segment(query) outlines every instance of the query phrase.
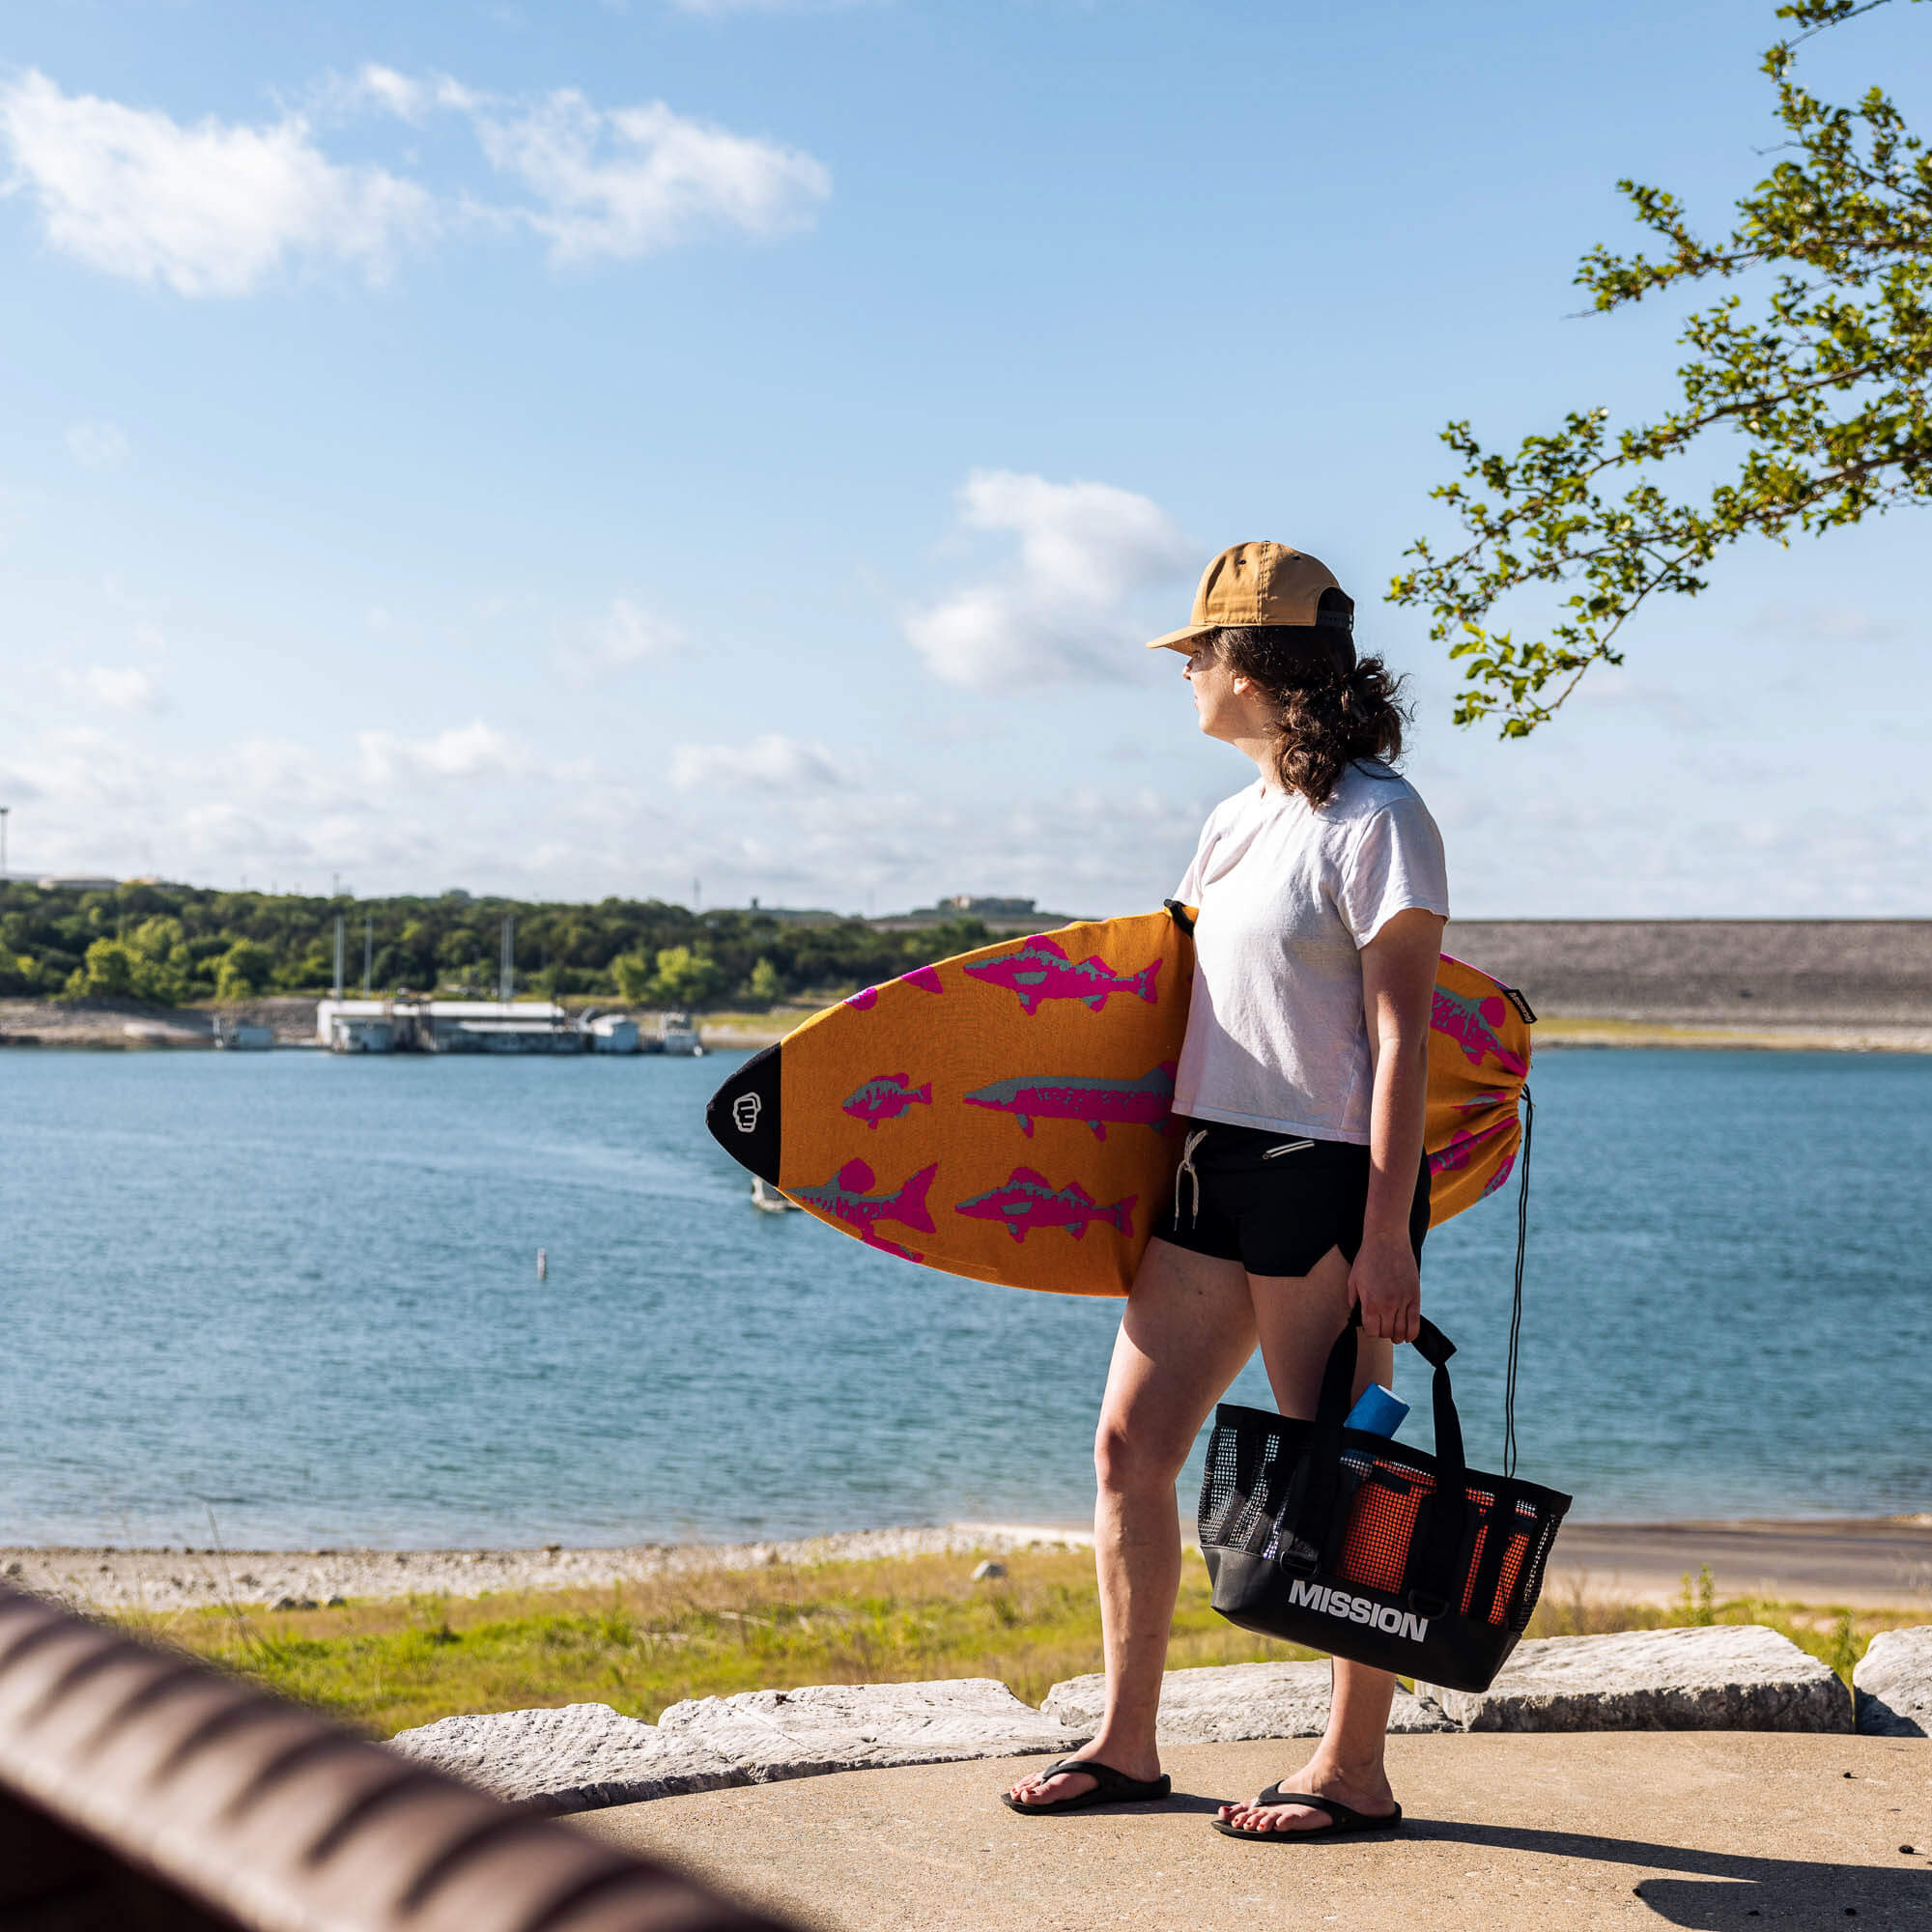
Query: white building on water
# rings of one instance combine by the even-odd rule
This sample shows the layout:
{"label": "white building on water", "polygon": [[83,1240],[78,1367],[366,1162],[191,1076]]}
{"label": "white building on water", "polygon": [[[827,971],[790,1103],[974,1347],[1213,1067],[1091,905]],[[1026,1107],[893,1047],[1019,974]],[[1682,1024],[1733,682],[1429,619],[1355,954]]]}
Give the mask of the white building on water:
{"label": "white building on water", "polygon": [[[506,916],[502,923],[499,998],[495,1001],[440,1000],[421,995],[355,999],[344,998],[345,921],[339,914],[335,921],[334,996],[317,1003],[317,1043],[340,1053],[423,1052],[444,1054],[632,1054],[664,1048],[643,1042],[635,1020],[624,1014],[570,1014],[560,1004],[546,1000],[514,1000],[514,920]],[[368,986],[373,957],[373,923],[364,922],[364,985]]]}
{"label": "white building on water", "polygon": [[643,1049],[636,1023],[623,1015],[573,1016],[560,1005],[548,1001],[459,1001],[403,997],[391,999],[327,999],[317,1003],[317,1043],[340,1053],[396,1052],[523,1054],[635,1053]]}

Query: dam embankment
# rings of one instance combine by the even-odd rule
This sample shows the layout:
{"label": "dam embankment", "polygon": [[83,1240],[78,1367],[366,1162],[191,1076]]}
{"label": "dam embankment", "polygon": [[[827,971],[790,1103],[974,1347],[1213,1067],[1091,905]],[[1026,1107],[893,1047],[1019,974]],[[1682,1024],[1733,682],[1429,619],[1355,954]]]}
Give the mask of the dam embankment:
{"label": "dam embankment", "polygon": [[1443,949],[1521,988],[1542,1018],[1597,1019],[1673,1026],[1932,1029],[1932,920],[1678,920],[1451,921]]}

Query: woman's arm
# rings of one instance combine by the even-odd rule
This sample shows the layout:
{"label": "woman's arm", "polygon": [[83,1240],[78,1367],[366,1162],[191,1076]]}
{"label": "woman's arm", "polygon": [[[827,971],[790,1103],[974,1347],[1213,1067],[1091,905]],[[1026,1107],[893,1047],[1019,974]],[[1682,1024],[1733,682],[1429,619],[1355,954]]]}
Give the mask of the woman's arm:
{"label": "woman's arm", "polygon": [[1445,920],[1435,913],[1410,908],[1392,917],[1361,952],[1365,1015],[1373,1072],[1370,1134],[1371,1171],[1362,1243],[1350,1277],[1350,1299],[1361,1307],[1364,1333],[1402,1344],[1414,1339],[1420,1319],[1419,1269],[1406,1231],[1423,1150],[1431,1009]]}

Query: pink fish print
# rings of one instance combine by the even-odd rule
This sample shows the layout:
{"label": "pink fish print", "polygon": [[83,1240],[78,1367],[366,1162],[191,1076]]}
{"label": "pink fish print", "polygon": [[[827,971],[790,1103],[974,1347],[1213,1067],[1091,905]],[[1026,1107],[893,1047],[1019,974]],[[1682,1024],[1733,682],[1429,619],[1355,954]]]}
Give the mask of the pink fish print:
{"label": "pink fish print", "polygon": [[845,1162],[833,1181],[819,1185],[785,1189],[795,1199],[838,1221],[867,1244],[917,1263],[923,1257],[877,1235],[876,1224],[888,1220],[928,1235],[936,1231],[924,1199],[937,1170],[936,1163],[922,1169],[904,1181],[896,1191],[873,1193],[877,1179],[869,1165],[861,1158]]}
{"label": "pink fish print", "polygon": [[1110,1079],[1073,1075],[1014,1076],[965,1094],[966,1103],[1015,1115],[1024,1135],[1032,1138],[1036,1119],[1067,1119],[1083,1122],[1100,1142],[1105,1140],[1108,1123],[1145,1124],[1163,1134],[1170,1121],[1177,1066],[1168,1061],[1136,1079]]}
{"label": "pink fish print", "polygon": [[1431,1027],[1455,1038],[1471,1066],[1480,1066],[1486,1056],[1492,1056],[1513,1076],[1527,1072],[1527,1064],[1505,1047],[1494,1029],[1503,1022],[1508,1009],[1505,1001],[1496,994],[1479,1000],[1461,996],[1438,983],[1435,988]]}
{"label": "pink fish print", "polygon": [[929,1082],[913,1090],[905,1073],[873,1075],[841,1103],[841,1110],[856,1119],[863,1120],[869,1129],[876,1129],[881,1120],[896,1119],[914,1104],[931,1104],[931,1087]]}
{"label": "pink fish print", "polygon": [[1474,1155],[1490,1142],[1509,1131],[1516,1124],[1513,1118],[1499,1121],[1481,1130],[1458,1128],[1446,1144],[1428,1157],[1432,1173],[1459,1171],[1466,1167]]}
{"label": "pink fish print", "polygon": [[1151,1005],[1158,1003],[1155,981],[1161,962],[1158,958],[1133,977],[1119,976],[1096,954],[1075,964],[1056,942],[1042,934],[1026,940],[1017,952],[964,969],[971,978],[1013,991],[1030,1018],[1044,1000],[1078,999],[1095,1012],[1103,1011],[1110,994],[1134,994]]}
{"label": "pink fish print", "polygon": [[[931,966],[915,969],[900,977],[899,982],[908,983],[927,992],[937,994],[943,993],[944,987],[936,968]],[[882,988],[874,984],[847,998],[842,1004],[859,1010],[868,1010],[876,1004]]]}
{"label": "pink fish print", "polygon": [[1040,1174],[1026,1166],[1015,1167],[1006,1184],[955,1205],[955,1211],[965,1216],[1004,1222],[1015,1243],[1023,1243],[1029,1230],[1063,1227],[1076,1239],[1082,1238],[1091,1220],[1104,1220],[1131,1238],[1131,1213],[1138,1197],[1128,1196],[1108,1207],[1099,1207],[1076,1180],[1058,1190]]}

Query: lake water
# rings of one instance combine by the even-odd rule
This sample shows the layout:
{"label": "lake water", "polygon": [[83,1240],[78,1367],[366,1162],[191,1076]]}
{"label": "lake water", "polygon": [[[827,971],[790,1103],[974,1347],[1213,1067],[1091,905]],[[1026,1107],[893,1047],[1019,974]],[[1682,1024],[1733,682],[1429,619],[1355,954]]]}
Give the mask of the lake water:
{"label": "lake water", "polygon": [[[562,1061],[12,1051],[0,1056],[0,1542],[206,1543],[212,1513],[229,1546],[479,1545],[728,1539],[959,1519],[1079,1520],[1091,1510],[1090,1435],[1119,1305],[1004,1291],[937,1275],[868,1250],[804,1216],[753,1212],[743,1176],[701,1131],[701,1105],[734,1058]],[[1932,1300],[1925,1207],[1932,1165],[1932,1059],[1817,1054],[1548,1052],[1532,1078],[1539,1104],[1520,1420],[1520,1472],[1575,1492],[1577,1519],[1898,1513],[1932,1508]],[[1494,1466],[1515,1221],[1512,1196],[1490,1201],[1431,1237],[1424,1304],[1461,1346],[1457,1380],[1473,1460]],[[1410,1358],[1401,1391],[1426,1409],[1426,1370]],[[1268,1405],[1253,1367],[1236,1398]]]}

